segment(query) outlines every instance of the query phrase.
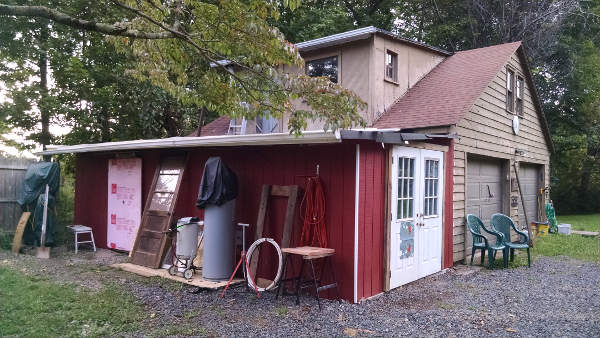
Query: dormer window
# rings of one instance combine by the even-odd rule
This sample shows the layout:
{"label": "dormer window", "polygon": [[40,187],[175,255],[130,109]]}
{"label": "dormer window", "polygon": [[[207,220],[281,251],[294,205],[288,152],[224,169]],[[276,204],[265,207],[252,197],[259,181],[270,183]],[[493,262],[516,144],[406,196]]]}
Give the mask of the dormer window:
{"label": "dormer window", "polygon": [[514,110],[514,82],[515,74],[513,70],[509,69],[507,69],[506,76],[506,108],[509,112],[513,112]]}
{"label": "dormer window", "polygon": [[388,50],[387,52],[386,50],[385,69],[385,78],[390,81],[397,82],[398,72],[397,70],[398,66],[397,68],[398,61],[397,63],[398,56],[397,54],[393,52]]}
{"label": "dormer window", "polygon": [[523,92],[524,88],[523,86],[524,82],[522,77],[518,76],[517,75],[516,84],[516,113],[519,115],[523,115]]}
{"label": "dormer window", "polygon": [[338,82],[338,56],[332,56],[324,58],[311,60],[306,63],[306,74],[312,77],[317,77],[324,76],[329,78],[331,82],[336,83]]}

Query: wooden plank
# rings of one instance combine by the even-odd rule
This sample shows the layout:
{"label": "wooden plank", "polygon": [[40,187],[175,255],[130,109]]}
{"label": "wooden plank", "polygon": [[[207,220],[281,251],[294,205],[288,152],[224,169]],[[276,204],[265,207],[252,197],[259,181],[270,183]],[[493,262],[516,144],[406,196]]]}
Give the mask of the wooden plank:
{"label": "wooden plank", "polygon": [[453,210],[465,209],[465,201],[455,201],[453,205]]}
{"label": "wooden plank", "polygon": [[[264,224],[268,202],[271,192],[271,185],[262,185],[261,198],[258,213],[256,225],[255,236],[254,240],[256,240],[263,237],[264,228]],[[251,258],[250,264],[250,274],[255,277],[256,273],[260,248],[257,247],[255,251],[256,251]]]}
{"label": "wooden plank", "polygon": [[14,253],[18,253],[21,247],[22,243],[22,237],[28,220],[31,214],[31,212],[24,212],[21,216],[17,225],[15,234],[13,239],[12,248],[12,252]]}
{"label": "wooden plank", "polygon": [[[288,248],[290,244],[294,221],[299,189],[298,185],[284,186],[275,185],[271,186],[267,185],[263,185],[261,196],[261,201],[259,207],[259,214],[257,222],[256,239],[263,237],[264,229],[264,222],[269,199],[271,196],[280,197],[287,197],[288,199],[282,237],[280,244],[281,248]],[[258,261],[260,254],[260,248],[257,247],[251,258],[250,265],[250,271],[252,276],[256,276]]]}
{"label": "wooden plank", "polygon": [[[453,235],[453,243],[454,245],[463,244],[464,242],[464,236],[463,234],[459,234],[457,235]],[[461,247],[462,249],[462,246]]]}
{"label": "wooden plank", "polygon": [[[285,219],[281,245],[282,248],[288,248],[290,245],[291,238],[295,216],[296,204],[297,204],[299,187],[296,185],[291,186],[287,186],[288,194],[288,203],[287,205]],[[273,190],[275,190],[274,188],[279,186],[273,186]]]}
{"label": "wooden plank", "polygon": [[291,190],[292,189],[291,186],[287,186],[273,185],[271,188],[271,193],[270,191],[271,196],[286,197],[290,196]]}
{"label": "wooden plank", "polygon": [[392,203],[391,199],[392,187],[392,169],[393,149],[391,146],[386,153],[385,187],[385,201],[384,224],[384,240],[383,263],[383,291],[390,291],[390,278],[391,274],[390,269],[390,249],[391,217]]}
{"label": "wooden plank", "polygon": [[453,261],[455,262],[460,261],[464,259],[464,251],[460,251],[458,252],[454,252],[453,255]]}
{"label": "wooden plank", "polygon": [[463,225],[453,226],[453,235],[459,235],[463,236],[463,241],[461,242],[464,242],[464,238],[465,226]]}
{"label": "wooden plank", "polygon": [[[182,283],[206,289],[217,289],[222,288],[227,285],[227,281],[216,281],[203,279],[201,271],[197,271],[190,280],[184,278],[180,276],[171,276],[166,269],[155,269],[130,263],[119,263],[111,265],[111,267],[146,277],[159,277],[168,279]],[[238,278],[231,280],[231,284],[236,284],[241,283],[245,280]]]}

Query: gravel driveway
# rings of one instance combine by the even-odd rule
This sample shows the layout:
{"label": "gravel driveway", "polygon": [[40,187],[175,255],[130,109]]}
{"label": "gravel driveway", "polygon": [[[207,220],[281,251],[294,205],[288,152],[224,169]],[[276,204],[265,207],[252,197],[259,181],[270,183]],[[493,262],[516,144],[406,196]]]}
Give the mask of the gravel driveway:
{"label": "gravel driveway", "polygon": [[[272,294],[264,293],[260,300],[248,293],[228,293],[225,299],[220,299],[217,292],[190,293],[194,288],[172,283],[157,283],[155,279],[145,281],[124,272],[103,268],[88,268],[91,260],[101,265],[122,261],[124,257],[100,251],[99,259],[90,255],[84,269],[77,268],[79,263],[67,254],[57,259],[42,261],[27,256],[25,266],[21,255],[19,267],[50,264],[55,266],[37,267],[56,274],[57,280],[73,277],[72,282],[82,281],[80,273],[86,273],[86,280],[95,275],[98,283],[117,279],[123,287],[133,293],[146,307],[148,315],[140,335],[277,336],[399,336],[473,336],[477,335],[512,336],[563,336],[600,337],[600,265],[564,258],[538,258],[530,268],[507,269],[490,271],[460,266],[447,272],[429,277],[399,288],[359,304],[353,304],[323,301],[323,310],[319,312],[315,299],[307,297],[301,298],[301,306],[296,306],[292,296],[275,301]],[[2,251],[0,260],[3,264],[12,265],[14,257]],[[96,283],[88,280],[82,287],[95,287]]]}

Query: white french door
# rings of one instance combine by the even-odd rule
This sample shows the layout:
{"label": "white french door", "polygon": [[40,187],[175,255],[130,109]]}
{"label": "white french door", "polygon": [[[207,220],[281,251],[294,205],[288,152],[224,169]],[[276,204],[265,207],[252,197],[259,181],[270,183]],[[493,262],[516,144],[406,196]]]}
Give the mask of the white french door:
{"label": "white french door", "polygon": [[443,169],[443,152],[397,146],[393,148],[391,212],[390,251],[390,288],[394,288],[431,274],[441,270],[442,244]]}

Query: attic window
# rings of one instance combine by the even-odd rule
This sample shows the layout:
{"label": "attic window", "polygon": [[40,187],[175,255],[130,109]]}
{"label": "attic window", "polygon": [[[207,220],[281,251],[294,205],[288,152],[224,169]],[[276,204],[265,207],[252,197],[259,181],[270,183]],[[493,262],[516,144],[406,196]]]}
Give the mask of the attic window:
{"label": "attic window", "polygon": [[397,54],[393,52],[388,50],[386,53],[385,66],[385,78],[390,81],[397,82],[397,58],[398,58]]}
{"label": "attic window", "polygon": [[523,115],[523,87],[524,81],[522,80],[524,79],[519,76],[517,76],[516,83],[516,111],[519,115]]}
{"label": "attic window", "polygon": [[331,82],[336,83],[338,82],[338,56],[332,56],[324,58],[312,60],[306,62],[306,74],[312,77],[317,77],[324,76],[329,78]]}
{"label": "attic window", "polygon": [[506,97],[506,108],[509,112],[513,112],[514,110],[514,76],[515,74],[513,70],[509,69],[507,69],[506,88],[507,92]]}

